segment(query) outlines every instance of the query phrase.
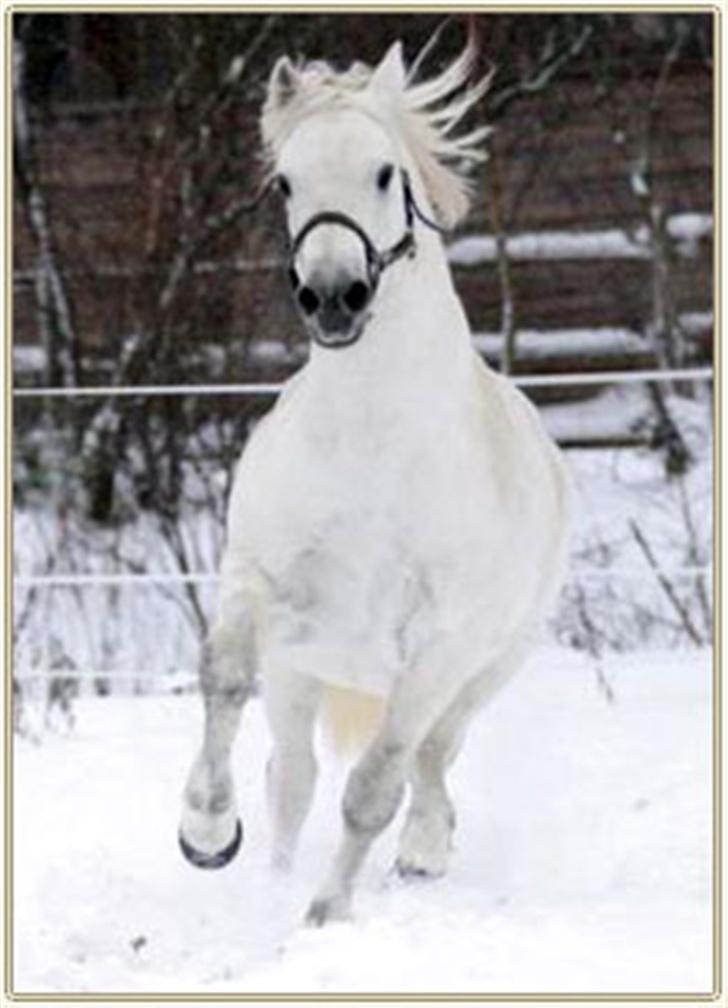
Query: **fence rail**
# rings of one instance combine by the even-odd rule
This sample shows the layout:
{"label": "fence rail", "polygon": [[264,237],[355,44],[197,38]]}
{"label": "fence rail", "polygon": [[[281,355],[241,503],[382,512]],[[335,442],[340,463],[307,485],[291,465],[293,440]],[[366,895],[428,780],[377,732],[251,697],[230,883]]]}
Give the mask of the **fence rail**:
{"label": "fence rail", "polygon": [[[219,575],[211,572],[191,572],[187,573],[124,573],[33,575],[18,575],[13,577],[14,586],[22,588],[89,587],[129,587],[207,584],[219,583]],[[571,569],[571,580],[607,580],[614,577],[630,580],[654,580],[654,574],[647,568],[616,567],[596,570],[585,570]],[[668,577],[690,577],[711,574],[712,564],[679,567],[670,571]]]}
{"label": "fence rail", "polygon": [[[221,396],[226,395],[265,396],[278,394],[284,386],[284,382],[271,383],[258,383],[194,385],[157,385],[13,388],[13,397],[18,398],[132,397],[177,396]],[[536,375],[511,375],[511,380],[520,387],[570,386],[612,384],[629,384],[643,382],[665,382],[690,380],[709,381],[713,379],[714,373],[712,366],[694,368],[658,369],[632,371],[610,371],[579,373],[563,373]]]}
{"label": "fence rail", "polygon": [[[256,383],[192,385],[158,385],[14,388],[13,395],[17,398],[127,397],[236,395],[247,396],[265,396],[278,394],[285,383]],[[217,582],[219,576],[210,572],[170,573],[144,573],[20,575],[13,577],[16,587],[70,587],[93,586],[191,585]],[[714,376],[713,367],[660,369],[632,371],[608,371],[588,373],[565,373],[542,375],[513,375],[512,379],[518,386],[527,387],[566,385],[629,384],[640,382],[664,382],[684,380],[711,381]],[[593,580],[621,577],[628,579],[641,579],[647,576],[646,570],[611,570],[582,572],[574,575],[582,579]],[[679,577],[707,574],[711,567],[682,567],[670,574]]]}

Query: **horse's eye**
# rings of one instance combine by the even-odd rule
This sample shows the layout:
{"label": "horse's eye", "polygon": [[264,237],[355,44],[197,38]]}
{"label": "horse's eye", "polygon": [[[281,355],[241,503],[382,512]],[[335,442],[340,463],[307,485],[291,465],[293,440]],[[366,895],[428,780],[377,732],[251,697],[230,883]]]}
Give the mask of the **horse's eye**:
{"label": "horse's eye", "polygon": [[388,163],[382,166],[379,170],[377,176],[377,186],[379,190],[383,192],[387,190],[393,174],[394,166]]}
{"label": "horse's eye", "polygon": [[284,198],[288,199],[291,195],[291,186],[289,181],[285,175],[279,174],[277,177],[277,184],[280,191]]}

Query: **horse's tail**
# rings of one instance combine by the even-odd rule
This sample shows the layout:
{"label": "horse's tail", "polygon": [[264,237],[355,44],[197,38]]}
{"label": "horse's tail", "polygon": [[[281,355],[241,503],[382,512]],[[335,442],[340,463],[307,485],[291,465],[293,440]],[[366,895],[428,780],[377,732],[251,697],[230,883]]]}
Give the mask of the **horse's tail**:
{"label": "horse's tail", "polygon": [[342,756],[352,756],[360,753],[371,740],[380,724],[384,708],[384,698],[333,685],[326,685],[322,716],[322,721],[325,733],[337,753]]}

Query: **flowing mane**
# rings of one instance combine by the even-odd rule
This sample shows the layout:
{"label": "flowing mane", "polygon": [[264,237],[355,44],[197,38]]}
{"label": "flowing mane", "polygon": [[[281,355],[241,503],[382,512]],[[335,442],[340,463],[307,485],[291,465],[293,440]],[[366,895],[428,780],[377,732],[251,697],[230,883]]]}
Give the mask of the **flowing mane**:
{"label": "flowing mane", "polygon": [[484,94],[490,82],[490,75],[472,85],[466,85],[475,65],[476,48],[471,39],[454,62],[434,78],[418,82],[413,79],[429,45],[422,52],[401,84],[378,81],[376,69],[358,61],[345,70],[337,71],[324,61],[302,61],[294,66],[286,61],[291,83],[285,100],[271,86],[263,109],[261,127],[267,160],[274,162],[283,143],[300,121],[314,114],[335,109],[356,109],[369,115],[402,140],[421,176],[428,198],[445,226],[452,227],[466,215],[470,204],[469,171],[487,158],[481,143],[491,131],[489,126],[481,126],[459,135],[454,134],[455,128]]}

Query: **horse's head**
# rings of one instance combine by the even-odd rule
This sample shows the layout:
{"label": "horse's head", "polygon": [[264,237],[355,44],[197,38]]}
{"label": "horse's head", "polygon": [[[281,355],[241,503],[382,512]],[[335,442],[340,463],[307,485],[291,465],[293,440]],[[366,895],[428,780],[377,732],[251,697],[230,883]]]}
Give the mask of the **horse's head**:
{"label": "horse's head", "polygon": [[[296,302],[314,339],[326,347],[341,347],[355,342],[363,331],[382,270],[381,252],[395,247],[408,230],[403,170],[403,150],[392,134],[371,111],[384,95],[404,89],[406,79],[398,46],[389,52],[362,90],[348,94],[342,88],[340,100],[327,92],[333,90],[333,82],[326,84],[323,72],[320,87],[329,100],[303,115],[281,145],[275,166],[278,184],[286,202],[291,248],[289,272]],[[299,97],[304,77],[284,58],[277,63],[270,82],[269,103],[274,102],[280,111]],[[349,100],[354,93],[358,99],[354,104]]]}
{"label": "horse's head", "polygon": [[[336,73],[325,63],[310,63],[295,68],[285,56],[277,61],[271,76],[263,116],[263,133],[272,161],[273,172],[286,203],[290,241],[289,274],[296,302],[311,335],[319,344],[330,348],[349,346],[359,339],[368,321],[383,271],[415,252],[414,227],[416,218],[432,225],[432,204],[446,225],[454,222],[468,206],[463,176],[441,162],[449,154],[467,162],[482,156],[473,144],[485,134],[483,128],[453,141],[445,136],[484,90],[483,82],[462,94],[462,86],[473,60],[471,46],[452,67],[433,82],[413,86],[408,82],[399,43],[395,43],[374,70],[357,63],[344,73]],[[443,110],[442,99],[456,89],[461,92],[455,103]],[[426,108],[435,101],[440,107],[432,114]]]}

